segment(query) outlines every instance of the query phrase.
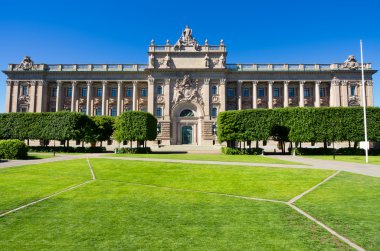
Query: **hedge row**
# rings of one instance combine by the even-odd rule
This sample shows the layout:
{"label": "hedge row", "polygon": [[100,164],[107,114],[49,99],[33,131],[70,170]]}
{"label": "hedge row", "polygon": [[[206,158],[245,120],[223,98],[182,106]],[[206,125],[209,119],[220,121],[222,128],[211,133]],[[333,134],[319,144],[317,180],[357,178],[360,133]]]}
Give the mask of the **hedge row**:
{"label": "hedge row", "polygon": [[[356,148],[341,148],[337,149],[329,148],[295,148],[294,151],[295,151],[297,155],[333,155],[335,151],[336,156],[337,155],[356,155],[361,156],[365,154],[365,150],[364,149]],[[378,149],[370,149],[368,153],[369,155],[376,156],[380,155],[380,150]]]}
{"label": "hedge row", "polygon": [[106,151],[106,148],[104,147],[66,147],[58,146],[60,147],[44,146],[29,146],[29,151],[32,152],[53,152],[72,153],[101,153]]}
{"label": "hedge row", "polygon": [[[231,141],[257,141],[268,140],[271,136],[277,140],[297,142],[316,142],[349,141],[355,142],[364,141],[363,110],[361,107],[330,107],[328,108],[290,108],[268,109],[257,109],[234,111],[228,111],[219,113],[217,122],[218,128],[217,134],[220,142]],[[380,141],[380,108],[370,107],[367,109],[368,139],[371,141]]]}
{"label": "hedge row", "polygon": [[19,140],[15,139],[13,140],[0,140],[0,159],[25,159],[27,158],[28,146],[23,142]]}
{"label": "hedge row", "polygon": [[236,148],[226,147],[222,147],[221,149],[222,153],[226,154],[227,155],[258,155],[262,154],[263,150],[262,148]]}
{"label": "hedge row", "polygon": [[115,153],[120,154],[145,154],[152,153],[150,147],[142,147],[138,148],[117,148],[115,149]]}

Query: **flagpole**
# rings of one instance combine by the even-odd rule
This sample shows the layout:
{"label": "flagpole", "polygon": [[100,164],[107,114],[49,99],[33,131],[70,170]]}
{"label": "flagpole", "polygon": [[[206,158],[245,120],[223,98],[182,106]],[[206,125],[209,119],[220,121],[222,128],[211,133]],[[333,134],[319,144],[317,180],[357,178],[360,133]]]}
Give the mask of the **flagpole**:
{"label": "flagpole", "polygon": [[367,135],[367,128],[366,109],[366,98],[365,85],[364,72],[363,53],[363,47],[362,40],[360,40],[361,59],[361,64],[362,82],[362,100],[364,119],[364,125],[365,143],[365,160],[367,164],[368,162],[368,149],[369,147]]}

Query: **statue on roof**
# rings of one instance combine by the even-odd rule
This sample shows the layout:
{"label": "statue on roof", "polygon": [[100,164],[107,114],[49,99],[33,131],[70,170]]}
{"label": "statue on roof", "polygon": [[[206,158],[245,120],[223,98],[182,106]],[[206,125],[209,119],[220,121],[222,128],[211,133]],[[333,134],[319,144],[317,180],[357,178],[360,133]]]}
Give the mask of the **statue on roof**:
{"label": "statue on roof", "polygon": [[354,55],[352,55],[348,56],[348,59],[344,62],[343,67],[343,68],[352,70],[357,69],[360,67],[359,63],[356,61],[358,60],[356,60]]}
{"label": "statue on roof", "polygon": [[29,56],[25,56],[23,60],[18,66],[17,68],[23,70],[29,70],[33,69],[34,65],[34,63]]}
{"label": "statue on roof", "polygon": [[179,50],[177,49],[181,49],[182,46],[192,46],[197,50],[201,49],[198,43],[194,37],[192,35],[192,30],[187,24],[186,27],[183,31],[180,38],[179,38],[177,42],[174,46],[174,49]]}

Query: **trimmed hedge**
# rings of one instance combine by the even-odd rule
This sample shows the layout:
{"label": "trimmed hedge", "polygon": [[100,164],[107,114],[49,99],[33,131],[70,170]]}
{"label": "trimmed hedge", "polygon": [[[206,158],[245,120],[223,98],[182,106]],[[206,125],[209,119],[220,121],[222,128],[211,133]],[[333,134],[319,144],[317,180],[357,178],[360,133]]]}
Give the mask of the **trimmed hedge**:
{"label": "trimmed hedge", "polygon": [[15,139],[11,140],[0,140],[0,159],[25,159],[27,158],[28,146],[23,142],[19,140]]}
{"label": "trimmed hedge", "polygon": [[50,146],[30,146],[29,149],[30,152],[53,152],[72,153],[102,153],[106,151],[106,148],[104,147],[64,147],[60,146],[56,147]]}
{"label": "trimmed hedge", "polygon": [[240,148],[222,147],[221,149],[222,153],[226,154],[227,155],[258,155],[262,154],[263,150],[262,148]]}
{"label": "trimmed hedge", "polygon": [[[295,151],[297,155],[333,155],[335,150],[335,155],[365,155],[365,151],[364,149],[356,148],[341,148],[337,149],[329,148],[296,148],[292,150]],[[380,149],[370,149],[368,153],[370,155],[375,156],[380,155]]]}
{"label": "trimmed hedge", "polygon": [[116,148],[115,151],[116,154],[145,154],[152,153],[150,147],[142,147],[140,148]]}

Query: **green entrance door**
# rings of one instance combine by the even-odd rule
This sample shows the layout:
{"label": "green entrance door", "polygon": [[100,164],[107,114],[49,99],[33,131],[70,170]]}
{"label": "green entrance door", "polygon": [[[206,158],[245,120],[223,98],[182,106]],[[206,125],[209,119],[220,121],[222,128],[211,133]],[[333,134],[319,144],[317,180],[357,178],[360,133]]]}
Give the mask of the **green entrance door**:
{"label": "green entrance door", "polygon": [[182,144],[192,144],[192,126],[183,126],[182,129]]}

